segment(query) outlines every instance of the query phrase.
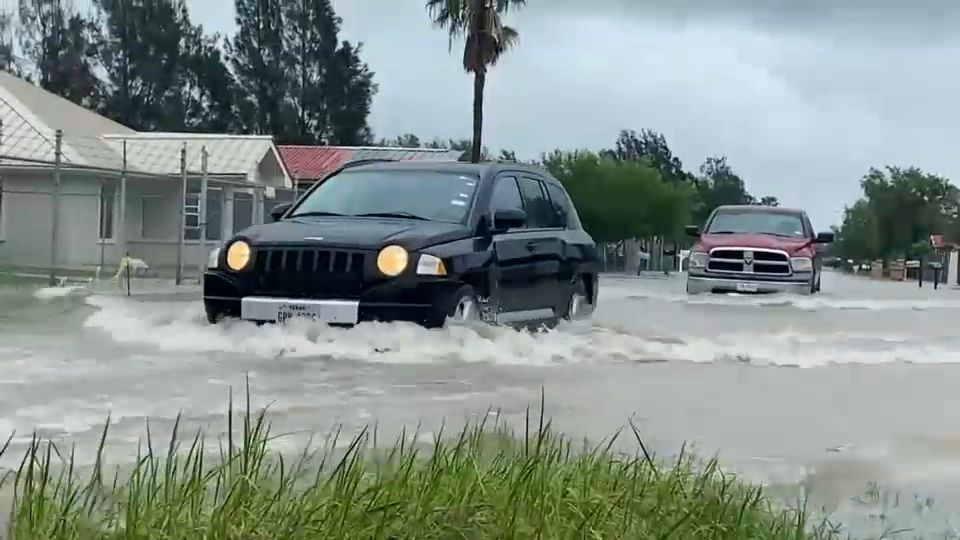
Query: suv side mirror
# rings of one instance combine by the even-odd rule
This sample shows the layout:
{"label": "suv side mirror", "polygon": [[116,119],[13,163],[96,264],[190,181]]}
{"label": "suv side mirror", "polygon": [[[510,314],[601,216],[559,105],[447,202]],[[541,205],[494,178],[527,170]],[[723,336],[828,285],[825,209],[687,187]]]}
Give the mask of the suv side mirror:
{"label": "suv side mirror", "polygon": [[694,225],[689,225],[685,227],[685,231],[688,236],[695,237],[700,237],[700,230],[698,226]]}
{"label": "suv side mirror", "polygon": [[513,228],[521,228],[525,226],[527,222],[527,215],[525,211],[518,209],[500,209],[495,212],[494,216],[493,231],[500,232]]}
{"label": "suv side mirror", "polygon": [[275,222],[280,220],[283,216],[291,207],[293,203],[281,203],[271,208],[270,215],[271,219]]}
{"label": "suv side mirror", "polygon": [[817,234],[815,242],[825,244],[833,243],[835,239],[835,234],[832,232],[821,232]]}

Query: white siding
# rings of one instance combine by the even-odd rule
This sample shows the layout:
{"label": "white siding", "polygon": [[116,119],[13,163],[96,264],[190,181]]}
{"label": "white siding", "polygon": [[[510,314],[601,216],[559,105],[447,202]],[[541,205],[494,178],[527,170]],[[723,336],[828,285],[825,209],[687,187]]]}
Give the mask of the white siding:
{"label": "white siding", "polygon": [[[2,178],[4,193],[4,222],[5,228],[0,248],[0,262],[25,266],[48,267],[50,260],[51,234],[52,229],[51,196],[53,180],[49,173],[5,173]],[[63,267],[75,267],[99,264],[98,222],[99,182],[96,178],[64,174],[61,180],[57,249],[57,264]]]}

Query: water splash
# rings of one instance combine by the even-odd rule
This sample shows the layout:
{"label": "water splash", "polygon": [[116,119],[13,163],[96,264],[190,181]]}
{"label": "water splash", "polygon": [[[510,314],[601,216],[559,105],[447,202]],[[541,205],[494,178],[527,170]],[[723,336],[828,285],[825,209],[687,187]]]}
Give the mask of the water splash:
{"label": "water splash", "polygon": [[763,366],[819,367],[831,364],[934,363],[960,362],[956,343],[939,340],[918,340],[907,334],[833,331],[814,334],[788,329],[779,331],[760,329],[709,336],[646,334],[598,324],[568,326],[545,332],[528,332],[499,327],[457,327],[429,330],[407,323],[365,323],[349,329],[332,328],[305,323],[261,326],[237,320],[210,326],[205,320],[199,302],[146,303],[113,297],[91,296],[86,301],[100,309],[86,319],[85,327],[106,332],[114,342],[152,348],[163,353],[229,353],[262,357],[327,358],[352,362],[403,364],[480,363],[507,365],[546,366],[578,363],[585,364],[680,361],[703,363],[730,361]]}

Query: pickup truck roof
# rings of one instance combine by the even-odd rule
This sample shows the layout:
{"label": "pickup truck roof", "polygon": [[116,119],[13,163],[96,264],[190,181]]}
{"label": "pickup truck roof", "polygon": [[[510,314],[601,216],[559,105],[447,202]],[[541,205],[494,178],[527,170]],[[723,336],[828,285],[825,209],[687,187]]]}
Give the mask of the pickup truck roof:
{"label": "pickup truck roof", "polygon": [[782,214],[800,214],[804,213],[801,209],[785,207],[778,207],[758,205],[721,205],[716,208],[717,211],[731,210],[741,212],[775,213]]}

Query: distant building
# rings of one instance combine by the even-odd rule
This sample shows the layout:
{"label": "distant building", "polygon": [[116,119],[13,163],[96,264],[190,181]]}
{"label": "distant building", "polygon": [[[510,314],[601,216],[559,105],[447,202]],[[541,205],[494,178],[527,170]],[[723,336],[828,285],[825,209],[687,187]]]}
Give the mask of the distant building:
{"label": "distant building", "polygon": [[[203,264],[210,248],[251,223],[261,223],[279,190],[293,190],[292,180],[271,137],[180,133],[139,133],[7,73],[0,73],[0,265],[22,267],[91,270],[103,265],[115,269],[124,253],[144,260],[152,269],[164,274],[176,273],[178,263],[191,275]],[[57,129],[61,130],[60,187],[54,197]],[[202,149],[207,151],[208,193],[201,197]],[[181,173],[181,151],[186,146],[187,187],[185,191]],[[201,217],[201,198],[207,200],[206,224]],[[204,230],[208,245],[199,245]]]}
{"label": "distant building", "polygon": [[461,150],[417,148],[369,147],[279,145],[279,151],[298,192],[303,193],[316,182],[343,165],[355,161],[370,159],[452,161],[456,161],[464,154]]}

